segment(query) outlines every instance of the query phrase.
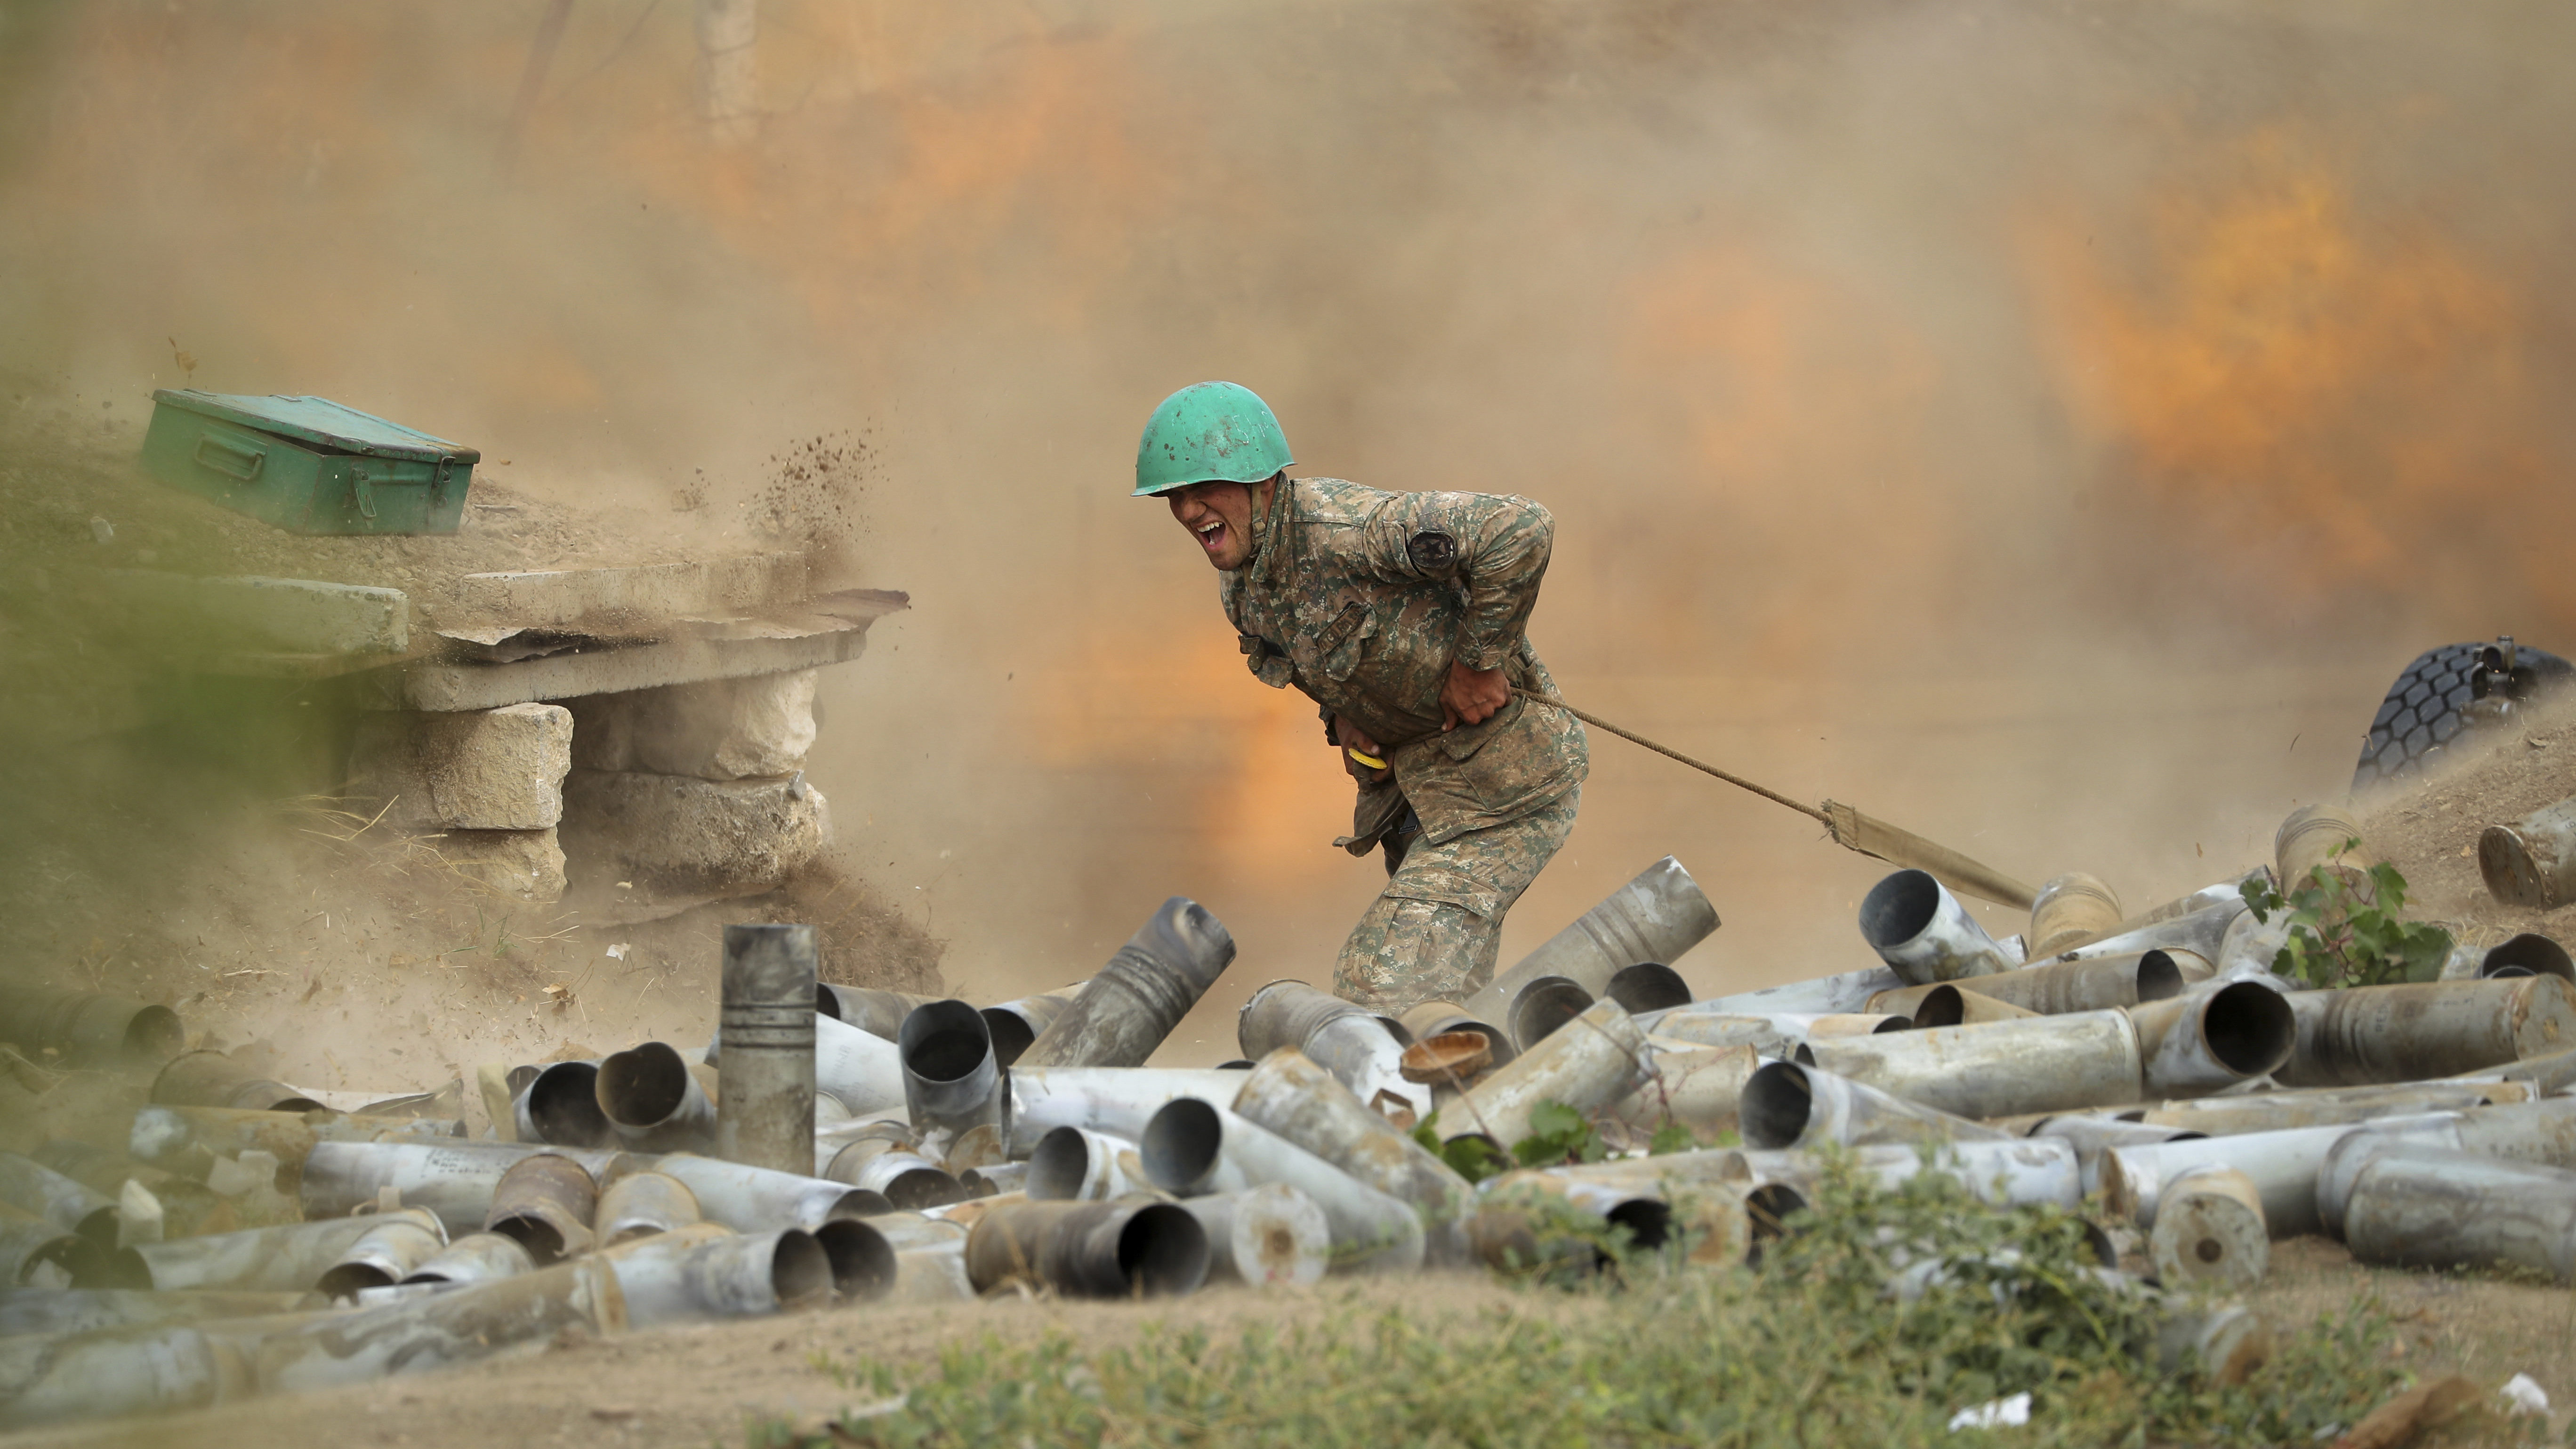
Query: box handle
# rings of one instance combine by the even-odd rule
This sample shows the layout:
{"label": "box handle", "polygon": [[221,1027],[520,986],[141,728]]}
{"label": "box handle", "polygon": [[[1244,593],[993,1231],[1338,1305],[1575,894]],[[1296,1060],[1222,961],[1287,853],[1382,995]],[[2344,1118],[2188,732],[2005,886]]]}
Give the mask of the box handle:
{"label": "box handle", "polygon": [[372,493],[370,472],[364,463],[352,466],[352,487],[354,499],[362,517],[375,520],[377,513]]}
{"label": "box handle", "polygon": [[[265,449],[246,446],[209,434],[200,437],[193,454],[194,460],[198,465],[246,483],[255,480],[261,472],[265,459]],[[215,453],[216,457],[208,457],[210,449]]]}

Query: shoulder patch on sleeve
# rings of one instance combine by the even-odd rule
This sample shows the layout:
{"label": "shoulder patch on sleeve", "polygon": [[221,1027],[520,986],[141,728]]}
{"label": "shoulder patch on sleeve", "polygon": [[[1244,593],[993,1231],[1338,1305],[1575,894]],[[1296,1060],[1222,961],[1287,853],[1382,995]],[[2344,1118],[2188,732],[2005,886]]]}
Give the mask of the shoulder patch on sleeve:
{"label": "shoulder patch on sleeve", "polygon": [[1455,568],[1458,555],[1456,539],[1443,529],[1425,529],[1414,534],[1407,543],[1408,558],[1418,571],[1433,577],[1445,576]]}

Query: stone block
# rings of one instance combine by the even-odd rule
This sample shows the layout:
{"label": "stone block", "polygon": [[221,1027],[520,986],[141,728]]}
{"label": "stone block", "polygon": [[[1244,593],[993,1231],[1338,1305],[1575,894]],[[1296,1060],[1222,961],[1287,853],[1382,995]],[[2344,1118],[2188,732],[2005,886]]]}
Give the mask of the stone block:
{"label": "stone block", "polygon": [[566,887],[565,858],[555,829],[535,830],[451,830],[425,840],[451,868],[505,897],[536,903],[551,903],[560,900]]}
{"label": "stone block", "polygon": [[277,651],[324,655],[402,654],[409,645],[409,603],[400,590],[309,580],[251,576],[205,577],[139,570],[109,572],[111,606],[119,610],[123,627],[176,648]]}
{"label": "stone block", "polygon": [[818,670],[804,670],[739,679],[711,681],[583,698],[571,703],[575,722],[574,760],[582,768],[633,770],[718,780],[790,775],[800,769],[816,735],[815,703]]}
{"label": "stone block", "polygon": [[776,887],[815,856],[831,838],[826,800],[801,775],[728,781],[631,771],[576,769],[565,782],[562,836],[575,873],[589,893],[605,882],[624,882],[613,899],[704,900],[762,892]]}
{"label": "stone block", "polygon": [[351,756],[352,793],[381,802],[393,801],[389,819],[403,829],[547,830],[562,818],[562,784],[571,766],[573,722],[570,712],[559,705],[527,703],[478,712],[374,714],[362,717]]}

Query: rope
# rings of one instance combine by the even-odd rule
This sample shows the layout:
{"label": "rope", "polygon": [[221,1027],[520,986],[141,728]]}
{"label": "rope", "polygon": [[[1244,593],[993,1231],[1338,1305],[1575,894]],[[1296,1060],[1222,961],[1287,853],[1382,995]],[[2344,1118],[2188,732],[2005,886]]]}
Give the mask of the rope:
{"label": "rope", "polygon": [[1832,830],[1832,821],[1825,811],[1778,793],[1761,785],[1686,755],[1577,708],[1554,696],[1539,693],[1515,686],[1512,692],[1536,702],[1565,710],[1577,719],[1814,819]]}

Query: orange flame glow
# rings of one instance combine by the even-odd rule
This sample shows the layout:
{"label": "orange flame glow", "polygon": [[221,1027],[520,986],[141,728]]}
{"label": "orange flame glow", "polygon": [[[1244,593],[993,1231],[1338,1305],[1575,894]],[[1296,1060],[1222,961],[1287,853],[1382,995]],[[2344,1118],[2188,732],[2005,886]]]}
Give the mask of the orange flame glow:
{"label": "orange flame glow", "polygon": [[2276,130],[2244,144],[2240,180],[2214,190],[2178,186],[2157,197],[2133,254],[2092,244],[2104,227],[2058,214],[2030,228],[2027,249],[2076,406],[2164,501],[2217,517],[2248,550],[2265,552],[2303,590],[2406,563],[2471,482],[2518,492],[2536,479],[2513,439],[2530,435],[2515,291],[2430,225],[2367,225],[2358,218],[2343,177],[2313,149]]}

